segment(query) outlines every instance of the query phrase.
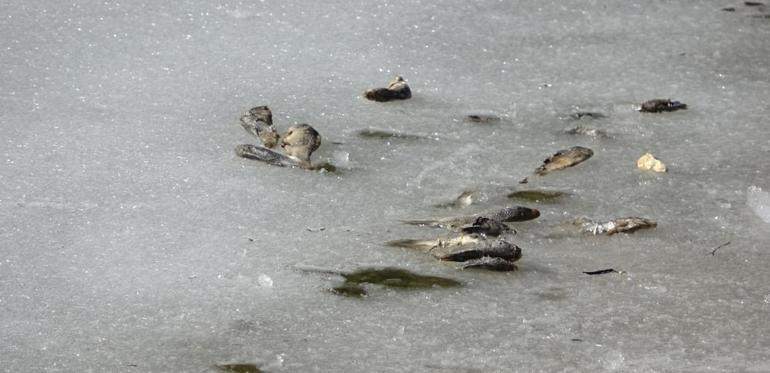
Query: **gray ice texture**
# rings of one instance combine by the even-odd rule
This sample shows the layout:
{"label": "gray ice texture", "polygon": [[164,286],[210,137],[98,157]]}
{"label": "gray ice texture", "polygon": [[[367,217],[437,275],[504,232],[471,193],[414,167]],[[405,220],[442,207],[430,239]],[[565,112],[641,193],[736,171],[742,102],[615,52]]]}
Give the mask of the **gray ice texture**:
{"label": "gray ice texture", "polygon": [[[0,3],[0,124],[0,372],[207,372],[224,363],[253,363],[268,372],[565,372],[770,371],[770,24],[765,7],[747,7],[740,1],[340,1],[71,1],[11,0]],[[538,220],[513,224],[524,255],[516,272],[461,271],[421,253],[382,244],[391,239],[441,237],[449,232],[401,224],[400,220],[471,213],[515,203],[536,207],[543,213]],[[270,105],[279,132],[297,123],[311,123],[324,138],[313,160],[336,163],[337,173],[280,168],[234,156],[234,145],[258,142],[239,127],[239,116],[255,105]],[[350,271],[366,267],[393,267],[463,281],[464,287],[404,292],[373,285],[363,300],[329,293],[338,276],[298,270],[304,266]],[[557,203],[516,202],[505,197],[551,153],[577,145],[594,149],[594,157],[575,167],[531,179],[527,187],[568,192]],[[608,237],[563,233],[562,226],[580,215],[601,221],[630,215],[656,219],[658,228]],[[365,89],[384,86],[397,74],[406,78],[414,97],[403,102],[375,103],[361,97]],[[657,114],[636,112],[641,101],[668,97],[688,104],[688,110]],[[435,206],[472,189],[485,195],[479,203],[457,211]],[[423,136],[416,139],[363,139],[355,133],[370,127]],[[649,151],[669,166],[665,175],[637,170],[635,160]],[[607,138],[564,134],[577,124],[607,131]],[[475,124],[462,120],[467,114],[499,115],[497,123]],[[573,120],[569,115],[579,111],[601,112],[606,118]],[[581,272],[607,268],[620,271],[594,277]]]}

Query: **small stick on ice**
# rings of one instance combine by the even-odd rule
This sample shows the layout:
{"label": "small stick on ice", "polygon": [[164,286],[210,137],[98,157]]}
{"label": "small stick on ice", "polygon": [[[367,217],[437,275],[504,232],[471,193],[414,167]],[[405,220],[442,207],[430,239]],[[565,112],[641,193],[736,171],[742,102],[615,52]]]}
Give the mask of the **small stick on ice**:
{"label": "small stick on ice", "polygon": [[611,269],[607,269],[592,271],[585,271],[582,273],[589,275],[599,275],[616,272],[615,270],[610,268]]}
{"label": "small stick on ice", "polygon": [[725,243],[718,246],[711,251],[711,255],[714,256],[715,256],[716,251],[719,250],[719,249],[729,245],[731,242],[729,241]]}

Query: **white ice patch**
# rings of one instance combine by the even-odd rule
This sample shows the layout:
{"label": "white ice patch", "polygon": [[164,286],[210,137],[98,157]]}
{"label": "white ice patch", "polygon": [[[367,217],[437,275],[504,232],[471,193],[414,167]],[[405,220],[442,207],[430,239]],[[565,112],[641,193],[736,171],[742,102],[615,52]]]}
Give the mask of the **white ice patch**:
{"label": "white ice patch", "polygon": [[258,277],[258,283],[260,287],[265,287],[269,288],[273,287],[273,280],[268,276],[264,274],[260,274]]}
{"label": "white ice patch", "polygon": [[747,194],[747,204],[750,209],[765,222],[770,224],[770,193],[762,191],[761,187],[749,186]]}
{"label": "white ice patch", "polygon": [[620,369],[624,367],[625,359],[622,353],[618,351],[612,350],[604,355],[603,362],[603,367],[609,371],[615,371]]}
{"label": "white ice patch", "polygon": [[350,154],[349,152],[341,151],[334,151],[332,155],[335,166],[346,167],[349,165],[350,158]]}

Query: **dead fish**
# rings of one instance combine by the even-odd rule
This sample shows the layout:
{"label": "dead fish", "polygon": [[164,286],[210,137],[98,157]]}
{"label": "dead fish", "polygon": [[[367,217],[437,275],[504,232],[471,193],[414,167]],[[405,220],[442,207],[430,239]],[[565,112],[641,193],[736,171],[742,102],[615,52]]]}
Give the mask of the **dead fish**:
{"label": "dead fish", "polygon": [[[542,165],[535,170],[535,175],[542,176],[549,174],[551,172],[575,166],[592,157],[594,153],[591,149],[579,146],[575,146],[565,150],[561,150],[546,159]],[[524,178],[520,183],[528,183],[528,178]]]}
{"label": "dead fish", "polygon": [[612,235],[618,233],[630,233],[640,229],[653,228],[657,226],[657,223],[653,220],[645,218],[633,217],[625,217],[616,219],[603,223],[597,223],[585,218],[576,219],[575,224],[580,226],[582,232],[597,235],[603,234],[608,235]]}
{"label": "dead fish", "polygon": [[480,216],[472,223],[464,226],[460,229],[463,233],[472,234],[478,234],[495,237],[511,231],[510,227],[498,220],[492,219],[486,217]]}
{"label": "dead fish", "polygon": [[[321,146],[321,136],[315,129],[307,124],[302,124],[290,127],[282,138],[272,125],[272,113],[269,107],[264,105],[251,108],[248,114],[240,118],[242,126],[245,130],[261,140],[264,146],[245,144],[238,145],[235,149],[236,155],[245,158],[257,160],[273,165],[288,167],[299,167],[307,169],[318,169],[330,171],[337,170],[334,166],[327,163],[313,167],[309,159],[313,152]],[[275,152],[271,148],[280,143],[286,155]]]}
{"label": "dead fish", "polygon": [[470,114],[465,116],[465,121],[473,123],[488,124],[500,122],[501,118],[499,116],[492,114]]}
{"label": "dead fish", "polygon": [[442,208],[463,208],[468,206],[485,197],[482,193],[475,191],[464,191],[453,201],[448,203],[444,203],[435,205],[435,207]]}
{"label": "dead fish", "polygon": [[519,260],[522,256],[522,252],[521,248],[503,239],[492,240],[482,240],[475,244],[455,246],[437,246],[429,250],[432,255],[438,259],[444,261],[464,262],[469,260],[487,257],[500,258],[512,262]]}
{"label": "dead fish", "polygon": [[301,124],[289,128],[283,137],[280,145],[289,156],[297,158],[304,164],[308,166],[310,165],[310,155],[321,146],[321,136],[314,128],[307,124]]}
{"label": "dead fish", "polygon": [[[490,240],[483,235],[475,234],[465,234],[458,237],[445,240],[440,239],[432,240],[403,240],[389,241],[387,245],[417,249],[423,251],[442,261],[463,262],[462,268],[484,268],[498,271],[515,269],[513,263],[521,258],[522,254],[521,248],[501,238]],[[487,258],[493,258],[498,260],[493,261]]]}
{"label": "dead fish", "polygon": [[490,257],[481,257],[481,258],[469,260],[461,263],[461,269],[483,269],[487,270],[504,272],[515,271],[517,268],[513,261],[510,261],[502,258]]}
{"label": "dead fish", "polygon": [[397,76],[394,80],[390,82],[387,88],[377,88],[368,90],[363,94],[367,99],[380,102],[384,102],[394,100],[402,100],[411,98],[412,95],[409,86],[401,76]]}
{"label": "dead fish", "polygon": [[574,120],[593,119],[597,119],[606,118],[606,115],[603,114],[598,112],[592,112],[583,111],[579,112],[576,112],[569,115],[570,119]]}
{"label": "dead fish", "polygon": [[600,138],[609,138],[608,134],[604,131],[599,129],[586,127],[582,126],[579,126],[572,128],[565,131],[566,134],[586,136]]}
{"label": "dead fish", "polygon": [[641,104],[639,111],[642,112],[656,113],[661,112],[669,112],[678,110],[683,109],[687,109],[687,105],[678,101],[673,101],[670,99],[654,99],[645,102]]}
{"label": "dead fish", "polygon": [[421,225],[444,228],[456,231],[461,231],[462,227],[468,224],[472,224],[478,217],[484,217],[502,222],[516,222],[530,220],[534,219],[540,216],[539,210],[521,206],[515,206],[467,216],[451,217],[437,219],[415,220],[407,220],[402,222],[412,225]]}
{"label": "dead fish", "polygon": [[483,240],[483,237],[476,235],[463,235],[457,237],[446,239],[405,239],[388,241],[385,244],[389,246],[413,249],[419,249],[427,251],[436,247],[453,247],[479,243]]}
{"label": "dead fish", "polygon": [[544,161],[544,164],[537,168],[535,172],[538,176],[543,176],[553,171],[559,170],[577,165],[592,157],[594,153],[591,149],[579,146],[575,146],[569,149],[559,151]]}
{"label": "dead fish", "polygon": [[291,127],[283,137],[281,144],[287,155],[282,154],[267,148],[260,146],[248,144],[241,144],[236,146],[235,151],[238,156],[249,159],[258,160],[273,165],[287,167],[297,167],[314,170],[319,169],[330,171],[335,171],[335,166],[324,163],[318,166],[313,166],[310,161],[310,156],[321,145],[321,138],[317,131],[307,124],[303,124],[297,126]]}

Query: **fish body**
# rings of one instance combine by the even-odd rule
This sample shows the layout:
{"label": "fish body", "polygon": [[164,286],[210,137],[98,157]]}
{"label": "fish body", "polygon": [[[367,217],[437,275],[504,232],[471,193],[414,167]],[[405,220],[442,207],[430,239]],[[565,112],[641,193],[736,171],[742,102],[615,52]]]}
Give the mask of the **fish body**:
{"label": "fish body", "polygon": [[687,105],[678,101],[673,101],[670,99],[654,99],[645,102],[641,104],[639,111],[642,112],[654,113],[665,112],[669,112],[678,110],[687,109]]}
{"label": "fish body", "polygon": [[642,229],[653,228],[657,226],[657,222],[651,219],[635,217],[624,217],[615,219],[602,223],[598,223],[585,219],[578,219],[575,223],[580,226],[582,232],[597,235],[612,235],[618,233],[631,233],[637,230]]}
{"label": "fish body", "polygon": [[[238,156],[245,158],[262,161],[272,165],[291,167],[297,166],[307,169],[334,169],[333,165],[312,166],[310,160],[311,154],[321,146],[321,136],[314,128],[307,124],[300,124],[289,128],[281,137],[272,125],[272,113],[268,106],[258,106],[250,109],[247,115],[243,115],[240,119],[242,127],[248,132],[261,140],[263,146],[244,144],[236,146],[235,151]],[[279,144],[286,154],[280,154],[270,149]]]}
{"label": "fish body", "polygon": [[373,101],[384,102],[395,100],[402,100],[411,98],[412,94],[410,88],[404,79],[400,75],[390,82],[387,88],[378,88],[367,90],[364,94],[365,98]]}
{"label": "fish body", "polygon": [[485,124],[489,124],[501,122],[502,118],[496,115],[492,114],[470,114],[465,116],[464,120],[467,122]]}
{"label": "fish body", "polygon": [[241,144],[236,146],[235,151],[236,155],[244,158],[261,161],[272,165],[284,167],[306,167],[306,165],[299,159],[285,155],[261,146],[249,144]]}
{"label": "fish body", "polygon": [[498,220],[492,219],[486,217],[480,216],[472,223],[461,227],[461,232],[468,234],[479,234],[496,237],[511,230],[506,224]]}
{"label": "fish body", "polygon": [[435,257],[440,260],[458,262],[463,262],[484,257],[489,257],[500,258],[512,262],[519,260],[522,256],[522,252],[521,248],[503,239],[495,240],[483,240],[474,244],[457,246],[447,246],[443,247],[439,246],[432,248],[429,252]]}
{"label": "fish body", "polygon": [[289,128],[281,141],[281,146],[288,155],[296,158],[308,165],[310,164],[310,155],[321,146],[321,136],[314,128],[307,124],[301,124]]}
{"label": "fish body", "polygon": [[490,257],[482,257],[480,258],[474,259],[466,261],[461,264],[461,269],[484,269],[486,270],[504,272],[513,271],[517,269],[517,266],[512,261],[506,260],[502,258]]}
{"label": "fish body", "polygon": [[412,225],[422,225],[443,228],[458,232],[462,230],[463,226],[472,225],[479,217],[483,217],[501,222],[516,222],[530,220],[534,219],[540,216],[539,210],[521,206],[514,206],[472,215],[437,219],[417,220],[408,220],[403,222]]}
{"label": "fish body", "polygon": [[432,240],[402,240],[390,241],[386,245],[417,249],[430,254],[438,260],[456,262],[461,263],[459,268],[477,268],[500,271],[510,271],[516,269],[514,263],[522,257],[522,249],[502,238],[492,239],[487,239],[485,235],[471,234],[465,234],[455,238],[444,240],[440,239]]}
{"label": "fish body", "polygon": [[458,237],[446,239],[409,239],[395,240],[386,242],[386,245],[390,246],[417,249],[430,250],[436,247],[452,247],[478,243],[483,239],[477,235],[463,235]]}
{"label": "fish body", "polygon": [[535,174],[542,176],[546,175],[551,172],[575,166],[592,157],[594,153],[591,149],[579,146],[575,146],[571,148],[559,151],[546,159],[542,165],[535,170]]}

